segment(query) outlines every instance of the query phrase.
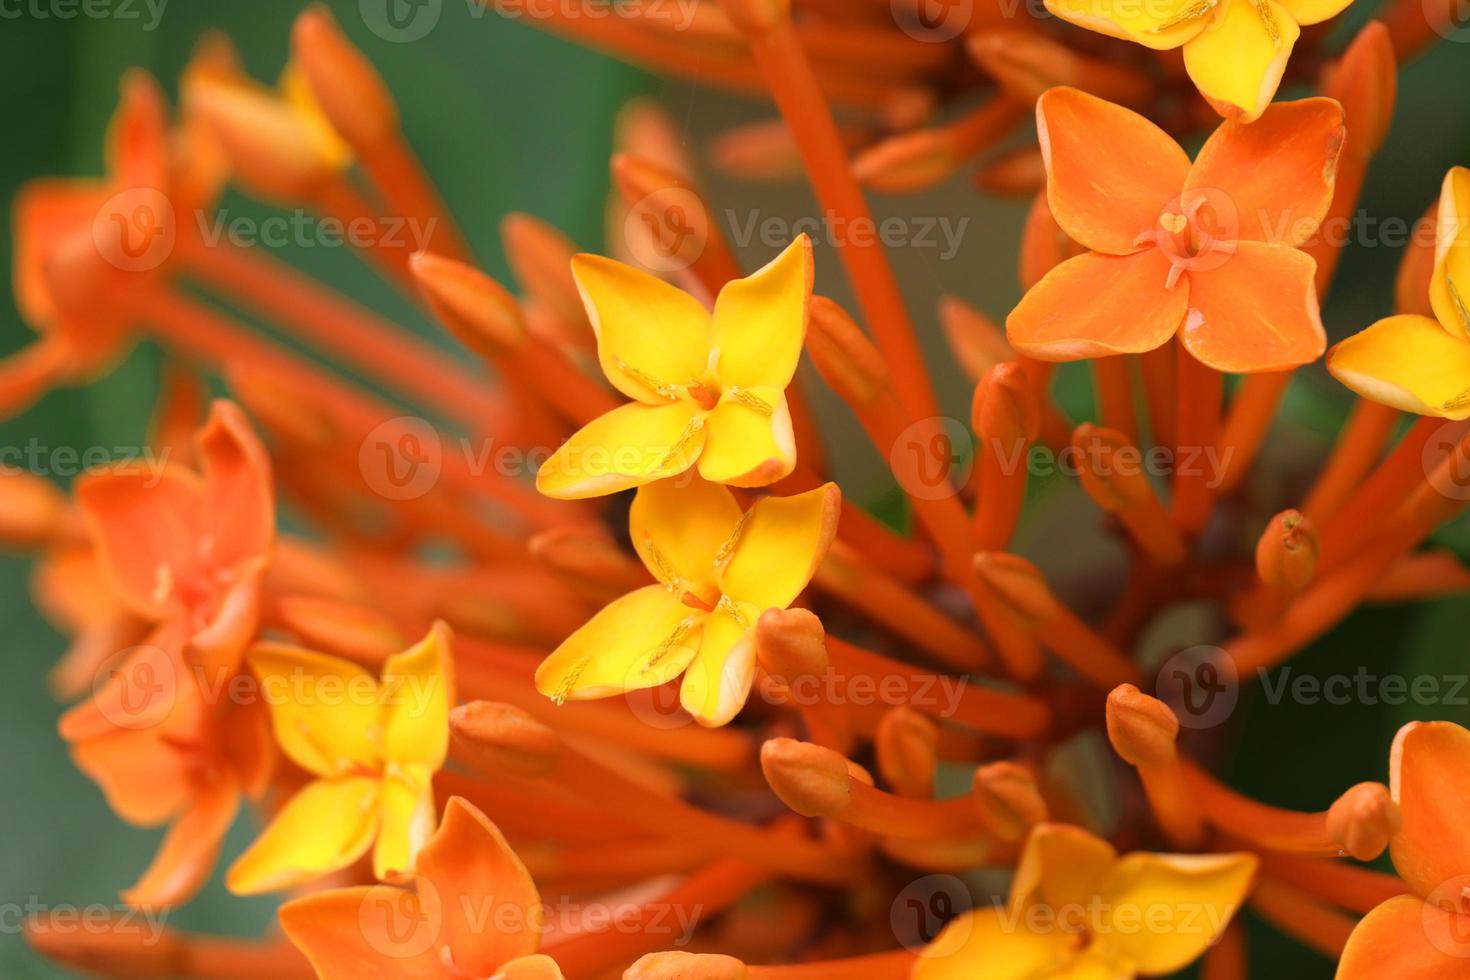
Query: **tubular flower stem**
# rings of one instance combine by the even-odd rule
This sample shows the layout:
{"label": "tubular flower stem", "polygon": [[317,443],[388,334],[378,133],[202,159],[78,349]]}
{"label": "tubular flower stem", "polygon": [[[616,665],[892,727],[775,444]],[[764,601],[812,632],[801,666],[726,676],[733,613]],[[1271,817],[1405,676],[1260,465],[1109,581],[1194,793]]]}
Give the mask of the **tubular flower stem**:
{"label": "tubular flower stem", "polygon": [[562,744],[553,731],[512,706],[480,701],[461,706],[451,714],[451,729],[458,747],[474,767],[490,773],[506,771],[538,775],[581,798],[618,809],[628,821],[654,833],[670,837],[802,880],[837,883],[849,880],[856,870],[837,854],[810,841],[738,823],[653,792]]}
{"label": "tubular flower stem", "polygon": [[1142,554],[1161,567],[1175,567],[1187,559],[1187,545],[1140,467],[1142,455],[1121,433],[1111,429],[1098,429],[1084,422],[1073,434],[1071,445],[1075,448],[1080,482],[1090,498],[1103,510],[1116,516]]}
{"label": "tubular flower stem", "polygon": [[1189,788],[1197,797],[1206,820],[1227,835],[1251,842],[1255,846],[1286,853],[1334,857],[1348,854],[1360,861],[1373,861],[1383,852],[1400,819],[1396,807],[1382,784],[1363,783],[1347,791],[1329,810],[1319,813],[1305,813],[1272,807],[1235,792],[1186,759],[1180,763]]}
{"label": "tubular flower stem", "polygon": [[624,980],[843,980],[859,976],[867,980],[908,980],[916,958],[907,949],[846,959],[773,966],[748,965],[730,956],[673,951],[648,954],[635,963],[624,973]]}
{"label": "tubular flower stem", "polygon": [[1325,525],[1361,485],[1389,442],[1401,417],[1395,409],[1359,398],[1325,466],[1319,474],[1302,508],[1303,513],[1319,526]]}
{"label": "tubular flower stem", "polygon": [[1119,432],[1128,442],[1137,444],[1138,438],[1138,427],[1133,388],[1128,357],[1123,356],[1098,357],[1090,362],[1098,417],[1102,425]]}
{"label": "tubular flower stem", "polygon": [[[760,31],[753,31],[736,16],[731,17],[746,34],[757,63],[795,139],[819,202],[845,223],[873,221],[870,210],[850,166],[841,137],[809,61],[786,13]],[[838,251],[860,306],[891,371],[895,391],[910,417],[921,420],[940,415],[927,371],[894,274],[880,243],[847,244]],[[737,0],[721,0],[728,14]]]}
{"label": "tubular flower stem", "polygon": [[1325,571],[1344,563],[1369,542],[1361,529],[1373,526],[1375,517],[1392,509],[1422,483],[1432,458],[1443,458],[1429,444],[1445,423],[1438,419],[1423,416],[1407,431],[1387,457],[1382,460],[1321,528],[1321,567]]}
{"label": "tubular flower stem", "polygon": [[1256,882],[1248,901],[1253,911],[1276,928],[1330,959],[1339,958],[1355,923],[1353,919],[1321,902],[1314,900],[1302,891],[1265,875]]}
{"label": "tubular flower stem", "polygon": [[1217,942],[1205,956],[1201,970],[1201,980],[1248,980],[1248,952],[1246,948],[1245,931],[1239,920],[1230,923]]}
{"label": "tubular flower stem", "polygon": [[1391,566],[1370,592],[1368,598],[1377,602],[1394,603],[1463,594],[1470,590],[1470,572],[1454,553],[1447,551],[1428,551],[1406,556]]}
{"label": "tubular flower stem", "polygon": [[[762,614],[756,625],[755,642],[758,662],[785,696],[792,697],[793,690],[814,682],[819,684],[829,669],[825,630],[816,615],[805,609],[771,610]],[[843,704],[821,699],[796,698],[796,709],[816,742],[838,751],[847,751],[853,740]]]}
{"label": "tubular flower stem", "polygon": [[1151,442],[1157,446],[1177,446],[1176,417],[1177,400],[1176,389],[1176,356],[1172,342],[1139,356]]}
{"label": "tubular flower stem", "polygon": [[1198,361],[1180,343],[1176,365],[1178,404],[1175,415],[1177,444],[1174,486],[1173,515],[1175,523],[1188,534],[1198,534],[1209,519],[1211,504],[1216,488],[1211,484],[1212,474],[1209,467],[1200,461],[1206,458],[1205,452],[1219,443],[1220,412],[1223,395],[1224,377],[1222,373]]}
{"label": "tubular flower stem", "polygon": [[186,976],[200,980],[246,980],[262,976],[278,977],[282,980],[309,980],[316,975],[303,955],[290,943],[277,939],[268,942],[233,939],[167,929],[158,937],[125,918],[111,920],[100,930],[94,922],[85,930],[76,929],[75,923],[53,923],[52,918],[40,918],[27,923],[24,934],[27,943],[38,952],[55,961],[79,971],[101,975],[162,978]]}
{"label": "tubular flower stem", "polygon": [[1040,431],[1040,409],[1024,367],[1013,361],[993,367],[984,377],[976,388],[972,406],[972,427],[979,441],[977,477],[978,496],[974,517],[974,542],[978,550],[1000,550],[1008,545],[1020,520],[1028,479],[1027,456]]}
{"label": "tubular flower stem", "polygon": [[1175,714],[1162,702],[1143,694],[1135,686],[1125,684],[1113,690],[1108,697],[1106,719],[1108,735],[1114,749],[1124,760],[1137,769],[1148,799],[1165,834],[1176,846],[1194,848],[1202,845],[1205,835],[1204,809],[1199,799],[1190,792],[1184,764],[1178,754],[1176,743],[1179,725]]}
{"label": "tubular flower stem", "polygon": [[[341,174],[313,189],[305,204],[321,217],[334,219],[346,227],[377,227],[383,210],[368,199]],[[358,238],[353,244],[362,256],[377,269],[383,277],[410,297],[414,296],[414,285],[408,264],[411,253],[406,242],[391,244],[387,235],[375,235],[367,243]]]}
{"label": "tubular flower stem", "polygon": [[[611,163],[612,178],[631,214],[653,236],[653,246],[660,256],[688,264],[688,269],[710,295],[716,295],[725,284],[740,277],[741,270],[706,202],[702,191],[688,179],[653,161],[624,153],[613,156]],[[695,213],[691,214],[687,205],[694,205]]]}
{"label": "tubular flower stem", "polygon": [[889,138],[870,147],[854,158],[851,171],[862,185],[882,193],[903,193],[916,192],[941,184],[967,162],[1012,132],[1030,110],[1023,102],[1000,95],[955,121],[936,129],[914,131]]}
{"label": "tubular flower stem", "polygon": [[1293,375],[1291,371],[1252,374],[1244,378],[1235,392],[1225,416],[1219,440],[1220,458],[1224,469],[1218,490],[1222,494],[1227,494],[1240,486],[1250,472]]}
{"label": "tubular flower stem", "polygon": [[1361,867],[1342,861],[1268,851],[1260,852],[1262,873],[1273,879],[1298,890],[1318,901],[1359,914],[1366,914],[1381,903],[1397,896],[1410,893],[1411,889],[1397,876]]}

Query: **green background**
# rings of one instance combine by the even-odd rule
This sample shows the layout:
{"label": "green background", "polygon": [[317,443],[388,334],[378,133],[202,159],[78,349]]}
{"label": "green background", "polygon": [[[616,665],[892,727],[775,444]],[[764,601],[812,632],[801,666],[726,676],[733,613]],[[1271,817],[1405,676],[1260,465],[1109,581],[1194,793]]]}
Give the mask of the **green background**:
{"label": "green background", "polygon": [[[664,81],[489,13],[473,17],[463,0],[445,0],[440,24],[422,41],[392,44],[367,30],[354,0],[329,4],[389,80],[402,107],[404,126],[489,271],[507,278],[497,224],[511,210],[538,213],[590,248],[601,240],[613,111],[629,95],[653,91],[681,124],[694,147],[732,123],[762,117],[768,108],[679,81]],[[0,977],[57,976],[30,956],[14,930],[19,915],[37,906],[108,904],[147,864],[159,835],[118,824],[94,787],[72,768],[54,731],[59,708],[47,695],[43,677],[65,644],[30,608],[27,559],[0,559],[0,622],[5,672],[0,678],[0,754],[5,782],[0,801]],[[143,65],[170,89],[195,40],[209,28],[223,29],[239,45],[251,73],[269,79],[280,69],[299,0],[170,1],[154,31],[138,20],[44,17],[13,1],[0,4],[1,186],[7,201],[30,176],[100,173],[102,136],[123,68]],[[1224,774],[1236,787],[1281,805],[1318,810],[1353,781],[1383,778],[1392,731],[1409,717],[1470,719],[1464,707],[1301,706],[1248,699],[1231,728]],[[1001,318],[1017,297],[1014,259],[1023,205],[979,199],[959,178],[948,187],[912,197],[875,200],[877,213],[971,218],[959,256],[942,263],[931,250],[898,250],[894,257],[952,414],[964,419],[969,404],[961,374],[944,355],[932,310],[940,292],[957,293]],[[1399,111],[1387,146],[1374,165],[1362,205],[1370,215],[1411,220],[1423,212],[1447,166],[1470,160],[1470,45],[1446,43],[1402,72]],[[1361,664],[1379,672],[1464,673],[1470,603],[1456,599],[1417,607],[1363,610],[1297,661],[1300,673],[1350,672]],[[5,445],[135,447],[142,436],[158,372],[158,354],[145,346],[113,374],[89,388],[55,392],[22,418],[0,423]],[[1269,507],[1274,494],[1303,483],[1350,401],[1319,369],[1310,369],[1294,385],[1268,461],[1275,480],[1244,506]],[[1107,564],[1080,543],[1099,537],[1094,517],[1069,486],[1042,485],[1022,543],[1051,572],[1073,580]],[[1390,311],[1396,252],[1366,241],[1350,248],[1325,316],[1335,339]],[[399,320],[433,336],[432,329],[344,249],[285,249],[283,255]],[[844,491],[877,506],[888,493],[879,461],[830,397],[819,404]],[[224,933],[257,934],[269,920],[271,902],[230,898],[216,883],[169,923]],[[804,186],[745,186],[711,177],[709,187],[718,207],[790,219],[816,211]],[[1286,978],[1331,976],[1324,961],[1257,927],[1251,934],[1257,976]],[[10,301],[0,306],[0,353],[17,349],[31,336]],[[818,247],[819,290],[848,298],[830,248]],[[1062,373],[1062,400],[1081,415],[1088,401],[1084,375]],[[225,203],[237,215],[263,212],[234,194]],[[225,852],[237,853],[251,832],[241,825]],[[766,258],[757,241],[744,256],[749,267]],[[1445,531],[1447,541],[1470,540],[1457,525]],[[10,263],[11,241],[0,239],[0,262]]]}

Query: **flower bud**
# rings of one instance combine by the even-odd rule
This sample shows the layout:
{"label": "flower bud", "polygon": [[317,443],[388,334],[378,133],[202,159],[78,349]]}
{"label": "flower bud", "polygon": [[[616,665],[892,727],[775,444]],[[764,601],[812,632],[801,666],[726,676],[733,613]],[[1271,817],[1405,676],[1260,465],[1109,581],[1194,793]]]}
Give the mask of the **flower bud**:
{"label": "flower bud", "polygon": [[1386,786],[1378,783],[1366,782],[1353,786],[1335,801],[1328,812],[1326,823],[1328,835],[1348,854],[1360,861],[1372,861],[1381,855],[1402,825],[1402,814]]}
{"label": "flower bud", "polygon": [[1117,754],[1134,767],[1145,768],[1167,765],[1177,757],[1176,741],[1179,730],[1178,719],[1167,705],[1157,699],[1144,694],[1132,684],[1123,684],[1114,689],[1108,696],[1106,710],[1106,726],[1109,738]]}
{"label": "flower bud", "polygon": [[451,734],[473,763],[489,772],[505,772],[532,777],[544,775],[554,767],[561,749],[561,741],[555,732],[521,709],[504,703],[474,701],[454,708],[450,714]]}
{"label": "flower bud", "polygon": [[851,799],[849,762],[844,756],[825,747],[788,738],[778,738],[765,741],[761,750],[761,767],[774,793],[791,809],[801,815],[811,817],[832,815],[842,812],[849,806]]}
{"label": "flower bud", "polygon": [[1048,808],[1042,796],[1035,777],[1030,770],[1013,762],[1001,761],[979,767],[974,774],[972,791],[987,831],[999,840],[1017,843],[1025,838],[1033,826],[1047,820]]}

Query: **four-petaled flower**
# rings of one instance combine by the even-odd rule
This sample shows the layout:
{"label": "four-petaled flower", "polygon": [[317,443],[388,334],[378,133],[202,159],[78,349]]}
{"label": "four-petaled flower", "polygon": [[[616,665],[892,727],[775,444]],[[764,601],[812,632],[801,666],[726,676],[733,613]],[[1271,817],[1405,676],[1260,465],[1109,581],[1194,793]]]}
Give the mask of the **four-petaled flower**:
{"label": "four-petaled flower", "polygon": [[743,706],[753,679],[755,663],[753,627],[765,609],[785,609],[807,586],[835,533],[841,495],[834,483],[790,497],[765,497],[743,513],[728,489],[697,479],[686,487],[671,479],[640,488],[631,507],[630,532],[634,548],[659,584],[644,587],[612,602],[574,633],[540,665],[535,678],[538,690],[557,701],[605,697],[664,684],[684,674],[679,697],[684,708],[704,725],[717,726],[729,722]]}
{"label": "four-petaled flower", "polygon": [[795,465],[795,443],[785,392],[795,372],[805,338],[813,281],[810,241],[803,234],[761,271],[723,286],[712,313],[691,296],[658,279],[610,259],[581,254],[573,260],[573,272],[596,334],[600,366],[610,382],[635,402],[610,411],[574,434],[537,472],[537,487],[547,496],[568,499],[605,495],[682,473],[694,466],[705,480],[742,487],[765,486],[789,474]]}
{"label": "four-petaled flower", "polygon": [[1132,853],[1120,857],[1110,844],[1073,825],[1041,824],[1032,831],[1019,862],[1006,906],[970,911],[949,924],[925,950],[912,974],[913,980],[1055,980],[1171,974],[1192,962],[1216,941],[1249,890],[1258,861],[1244,853],[1183,855]]}
{"label": "four-petaled flower", "polygon": [[1158,51],[1182,47],[1185,67],[1198,90],[1222,115],[1249,123],[1260,116],[1275,96],[1301,27],[1323,22],[1342,12],[1352,0],[1046,0],[1046,8],[1058,17],[1091,30],[1138,43]]}
{"label": "four-petaled flower", "polygon": [[315,778],[288,800],[260,836],[229,870],[226,885],[237,894],[253,894],[294,887],[353,864],[372,847],[374,874],[380,878],[413,871],[416,856],[432,832],[434,813],[432,777],[444,764],[448,745],[448,712],[453,703],[451,639],[448,626],[437,622],[421,642],[384,662],[381,683],[354,663],[303,649],[273,644],[257,644],[246,657],[268,706],[277,740],[285,755]]}
{"label": "four-petaled flower", "polygon": [[1008,339],[1019,352],[1042,360],[1069,360],[1154,350],[1176,335],[1195,358],[1216,370],[1238,373],[1284,370],[1314,361],[1326,348],[1315,283],[1316,262],[1299,248],[1315,233],[1332,200],[1336,164],[1344,134],[1342,109],[1333,99],[1317,98],[1274,105],[1254,124],[1226,121],[1209,138],[1192,164],[1185,151],[1156,125],[1136,113],[1072,88],[1055,88],[1037,101],[1038,132],[1046,166],[1048,205],[1060,228],[1090,251],[1059,264],[1029,290],[1007,320]]}
{"label": "four-petaled flower", "polygon": [[538,954],[543,914],[539,894],[526,869],[492,822],[468,802],[455,796],[448,801],[440,827],[420,852],[413,889],[387,884],[330,890],[286,902],[278,913],[285,933],[309,960],[320,980],[356,980],[364,976],[451,980],[495,977],[510,980],[561,980],[562,972],[550,957]]}
{"label": "four-petaled flower", "polygon": [[1345,385],[1369,399],[1404,411],[1459,420],[1470,417],[1470,198],[1470,169],[1456,166],[1445,177],[1438,211],[1435,262],[1429,297],[1436,318],[1407,314],[1388,317],[1332,347],[1327,359],[1328,370]]}

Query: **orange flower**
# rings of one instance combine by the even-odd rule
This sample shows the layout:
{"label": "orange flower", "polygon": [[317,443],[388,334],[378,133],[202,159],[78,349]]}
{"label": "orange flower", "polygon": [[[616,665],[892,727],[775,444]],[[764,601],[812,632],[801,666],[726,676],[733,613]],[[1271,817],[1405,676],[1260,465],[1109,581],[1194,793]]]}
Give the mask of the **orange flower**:
{"label": "orange flower", "polygon": [[1019,352],[1042,360],[1069,360],[1154,350],[1176,335],[1198,360],[1217,370],[1239,373],[1283,370],[1316,360],[1326,347],[1314,281],[1315,261],[1298,247],[1311,239],[1331,202],[1336,162],[1344,134],[1342,108],[1332,99],[1316,98],[1274,105],[1252,125],[1228,120],[1213,133],[1193,163],[1173,139],[1141,115],[1073,89],[1049,90],[1037,104],[1038,130],[1048,175],[1047,200],[1057,223],[1071,238],[1092,251],[1059,264],[1028,292],[1006,321],[1009,338]]}
{"label": "orange flower", "polygon": [[363,976],[456,980],[468,977],[503,977],[518,980],[559,980],[563,974],[551,958],[537,954],[542,929],[540,896],[529,874],[493,823],[464,799],[450,798],[440,827],[418,856],[418,872],[412,889],[386,884],[324,891],[285,903],[278,914],[284,931],[308,959],[321,980],[355,980]]}
{"label": "orange flower", "polygon": [[1464,815],[1470,802],[1470,730],[1449,722],[1406,724],[1395,739],[1390,756],[1390,792],[1402,811],[1402,826],[1389,844],[1394,867],[1413,893],[1386,900],[1366,916],[1354,930],[1345,949],[1337,973],[1338,980],[1466,980],[1470,975],[1470,843]]}

